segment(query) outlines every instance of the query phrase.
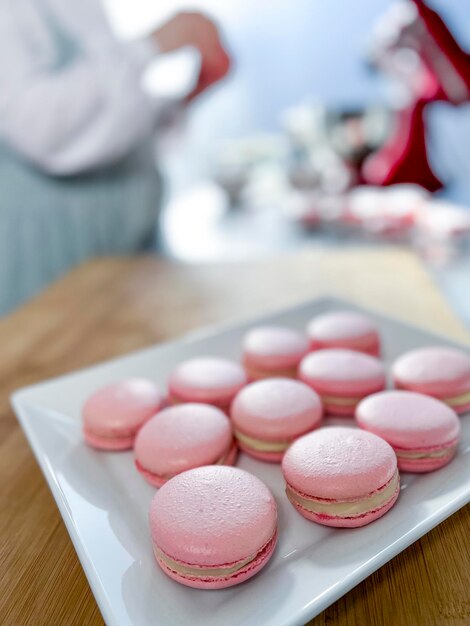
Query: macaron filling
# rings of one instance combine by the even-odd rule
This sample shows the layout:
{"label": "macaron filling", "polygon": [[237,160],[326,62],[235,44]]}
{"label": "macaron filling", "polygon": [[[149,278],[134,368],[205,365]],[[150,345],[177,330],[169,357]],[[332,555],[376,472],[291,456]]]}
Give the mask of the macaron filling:
{"label": "macaron filling", "polygon": [[320,394],[323,404],[330,405],[345,406],[350,407],[354,406],[359,403],[362,399],[362,397],[353,397],[355,398],[347,397],[334,396],[328,395]]}
{"label": "macaron filling", "polygon": [[370,335],[362,337],[351,337],[327,340],[312,338],[311,341],[311,346],[314,348],[343,348],[361,350],[369,350],[378,351],[379,347],[379,341],[377,335]]}
{"label": "macaron filling", "polygon": [[456,406],[465,405],[470,403],[470,391],[464,393],[459,395],[441,399],[447,404],[451,406]]}
{"label": "macaron filling", "polygon": [[107,451],[121,451],[130,449],[134,446],[135,438],[135,434],[127,436],[100,436],[88,430],[84,430],[84,436],[87,444],[94,448]]}
{"label": "macaron filling", "polygon": [[406,450],[404,449],[394,448],[396,454],[398,459],[415,460],[444,458],[448,456],[452,456],[456,451],[458,444],[457,440],[438,448],[434,447],[427,450],[423,449]]}
{"label": "macaron filling", "polygon": [[287,368],[263,368],[256,366],[251,365],[245,361],[244,363],[244,367],[249,377],[257,379],[262,378],[270,377],[274,375],[277,377],[296,378],[297,374],[297,365]]}
{"label": "macaron filling", "polygon": [[83,431],[85,435],[93,439],[107,441],[111,442],[120,440],[125,439],[131,439],[133,440],[137,432],[138,428],[132,429],[125,429],[120,432],[111,433],[109,432],[104,433],[96,431],[86,427],[84,427]]}
{"label": "macaron filling", "polygon": [[[467,391],[458,395],[447,397],[440,395],[435,394],[431,394],[432,397],[435,397],[443,402],[449,406],[457,409],[461,407],[465,407],[470,404],[470,391]],[[412,386],[403,383],[399,381],[395,381],[395,389],[407,390],[411,389]],[[421,393],[427,394],[427,391],[422,390]]]}
{"label": "macaron filling", "polygon": [[320,499],[303,494],[295,490],[289,485],[286,486],[286,492],[287,496],[292,503],[314,514],[345,518],[360,516],[383,507],[394,497],[399,487],[399,475],[397,470],[390,481],[381,489],[363,498],[354,500],[343,500],[345,501]]}
{"label": "macaron filling", "polygon": [[286,441],[267,441],[251,437],[239,431],[235,430],[234,434],[237,440],[248,448],[260,452],[284,452],[290,445],[292,443],[293,439]]}
{"label": "macaron filling", "polygon": [[120,432],[116,428],[112,429],[108,432],[104,433],[99,430],[97,431],[90,428],[84,427],[83,431],[85,442],[92,447],[104,451],[122,451],[134,448],[137,433],[137,429],[134,428],[131,430],[127,428]]}
{"label": "macaron filling", "polygon": [[250,565],[263,558],[265,554],[270,552],[277,540],[277,529],[274,534],[264,546],[260,550],[240,561],[224,565],[212,567],[206,567],[198,566],[178,561],[172,558],[154,545],[154,553],[157,560],[175,573],[185,577],[200,579],[210,579],[231,577],[244,570],[248,569]]}

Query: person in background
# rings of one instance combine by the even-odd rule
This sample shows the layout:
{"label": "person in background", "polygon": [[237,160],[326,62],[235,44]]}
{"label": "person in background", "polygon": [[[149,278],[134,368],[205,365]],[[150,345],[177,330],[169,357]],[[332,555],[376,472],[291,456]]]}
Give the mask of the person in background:
{"label": "person in background", "polygon": [[142,89],[142,73],[157,55],[171,52],[185,46],[193,46],[200,53],[201,67],[197,84],[187,103],[226,75],[230,61],[213,21],[197,13],[180,13],[146,37],[127,43],[119,42],[113,34],[98,0],[3,0],[0,5],[0,315],[6,313],[76,264],[90,257],[103,254],[136,252],[148,246],[154,234],[161,197],[161,182],[156,169],[152,141],[171,103],[155,99]]}

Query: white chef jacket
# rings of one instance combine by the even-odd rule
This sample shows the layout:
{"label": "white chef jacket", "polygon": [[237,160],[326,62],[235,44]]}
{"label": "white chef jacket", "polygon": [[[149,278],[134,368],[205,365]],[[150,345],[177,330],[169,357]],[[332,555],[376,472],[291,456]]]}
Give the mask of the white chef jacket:
{"label": "white chef jacket", "polygon": [[[0,140],[47,172],[60,175],[81,172],[115,161],[127,153],[149,135],[156,123],[161,104],[143,90],[141,84],[142,71],[158,52],[156,44],[149,38],[127,43],[119,42],[113,34],[98,0],[0,0]],[[76,57],[62,67],[55,56],[57,47],[55,39],[56,35],[69,40]]]}

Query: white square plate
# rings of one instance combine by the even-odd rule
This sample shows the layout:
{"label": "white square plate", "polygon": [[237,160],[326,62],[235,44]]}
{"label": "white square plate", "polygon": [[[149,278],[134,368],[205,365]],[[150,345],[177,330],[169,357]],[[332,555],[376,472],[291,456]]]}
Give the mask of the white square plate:
{"label": "white square plate", "polygon": [[[335,308],[357,308],[335,299],[321,299],[226,329],[217,329],[161,345],[16,392],[13,397],[14,408],[55,498],[103,615],[109,626],[202,625],[207,626],[303,624],[470,500],[470,415],[462,417],[463,435],[458,455],[448,467],[427,475],[402,474],[401,494],[395,507],[381,519],[361,529],[332,529],[309,522],[297,514],[285,497],[280,466],[259,462],[241,453],[237,464],[261,478],[272,490],[279,505],[279,542],[273,557],[264,570],[250,581],[227,590],[201,591],[182,586],[166,577],[154,562],[147,523],[147,510],[154,491],[134,470],[132,453],[98,453],[84,445],[81,434],[80,409],[88,395],[101,385],[133,375],[155,378],[163,387],[169,372],[178,362],[196,355],[219,355],[239,359],[242,335],[255,323],[280,323],[301,329],[313,315]],[[453,345],[449,341],[391,319],[372,313],[383,336],[385,358],[388,362],[406,350],[428,344]]]}

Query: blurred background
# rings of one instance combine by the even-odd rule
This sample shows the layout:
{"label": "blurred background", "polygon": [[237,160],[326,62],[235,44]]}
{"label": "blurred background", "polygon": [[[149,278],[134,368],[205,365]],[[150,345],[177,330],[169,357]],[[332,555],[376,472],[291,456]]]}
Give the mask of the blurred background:
{"label": "blurred background", "polygon": [[0,19],[3,48],[0,69],[0,314],[9,313],[75,265],[93,256],[153,252],[184,263],[215,263],[264,257],[307,246],[405,245],[419,253],[460,316],[470,325],[470,83],[470,2],[466,0],[360,0],[353,4],[344,0],[199,1],[190,3],[166,0],[84,0],[77,9],[63,0],[18,0],[6,2]]}

